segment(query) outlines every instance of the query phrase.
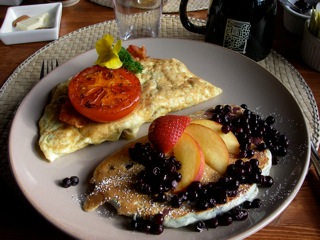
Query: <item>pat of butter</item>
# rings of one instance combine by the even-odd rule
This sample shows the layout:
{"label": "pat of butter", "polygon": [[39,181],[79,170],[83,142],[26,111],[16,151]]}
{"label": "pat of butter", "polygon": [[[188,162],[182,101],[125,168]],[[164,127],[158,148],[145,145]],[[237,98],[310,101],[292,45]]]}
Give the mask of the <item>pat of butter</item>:
{"label": "pat of butter", "polygon": [[42,14],[37,16],[31,17],[23,21],[19,22],[18,22],[16,27],[21,30],[34,30],[40,28],[48,28],[49,26],[49,14],[47,13]]}

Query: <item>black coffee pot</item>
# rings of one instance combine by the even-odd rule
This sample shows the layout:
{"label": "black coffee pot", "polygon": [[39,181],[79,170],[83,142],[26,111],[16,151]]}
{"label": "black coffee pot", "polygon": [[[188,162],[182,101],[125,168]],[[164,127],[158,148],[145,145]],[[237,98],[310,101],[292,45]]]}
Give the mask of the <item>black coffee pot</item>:
{"label": "black coffee pot", "polygon": [[271,51],[274,35],[277,8],[277,4],[276,0],[212,0],[208,10],[207,22],[205,26],[199,26],[195,25],[188,19],[187,12],[187,8],[188,0],[181,0],[179,13],[182,25],[189,31],[205,35],[205,41],[219,45],[228,48],[245,55],[256,61],[259,61],[265,58]]}

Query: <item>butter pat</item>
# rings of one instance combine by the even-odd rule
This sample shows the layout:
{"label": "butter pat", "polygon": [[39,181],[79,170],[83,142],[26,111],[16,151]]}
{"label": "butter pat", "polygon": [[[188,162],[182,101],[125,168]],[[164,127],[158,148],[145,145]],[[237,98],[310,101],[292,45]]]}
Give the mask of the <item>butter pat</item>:
{"label": "butter pat", "polygon": [[41,28],[48,28],[49,26],[50,21],[49,20],[49,12],[48,14],[47,12],[40,15],[28,18],[28,19],[18,22],[16,27],[21,30],[33,30]]}

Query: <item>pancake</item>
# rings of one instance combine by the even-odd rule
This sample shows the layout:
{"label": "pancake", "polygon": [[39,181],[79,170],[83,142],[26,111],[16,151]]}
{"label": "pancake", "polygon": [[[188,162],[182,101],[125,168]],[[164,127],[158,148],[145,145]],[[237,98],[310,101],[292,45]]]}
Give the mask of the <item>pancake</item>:
{"label": "pancake", "polygon": [[[228,211],[247,200],[252,200],[257,195],[258,191],[257,184],[241,184],[235,197],[228,197],[227,202],[223,204],[218,204],[214,207],[202,211],[198,211],[191,207],[190,204],[183,203],[180,208],[171,208],[167,203],[155,202],[150,195],[140,193],[132,187],[139,172],[144,169],[144,166],[130,159],[128,151],[132,147],[138,142],[143,143],[147,142],[147,137],[144,137],[129,144],[117,152],[108,157],[97,166],[90,182],[95,185],[94,189],[88,196],[82,208],[88,212],[93,211],[103,204],[109,203],[117,209],[118,214],[131,217],[145,217],[154,215],[158,213],[167,213],[165,217],[164,226],[175,228],[186,226],[197,221],[210,219]],[[268,175],[272,164],[271,160],[272,158],[270,150],[266,150],[261,152],[256,152],[254,158],[259,159],[259,166],[262,170],[262,175]],[[204,174],[200,182],[204,184],[211,182],[216,182],[222,176],[206,164]],[[235,163],[236,158],[230,154],[229,164]],[[245,162],[249,159],[243,159]]]}
{"label": "pancake", "polygon": [[52,162],[58,158],[67,154],[74,152],[91,144],[99,144],[106,141],[116,141],[120,138],[129,139],[133,139],[136,135],[141,125],[146,122],[151,122],[156,118],[171,112],[190,107],[213,98],[222,93],[222,89],[219,88],[193,74],[182,62],[176,59],[158,59],[149,58],[140,61],[144,68],[142,73],[137,74],[142,86],[142,95],[139,104],[132,113],[121,119],[106,123],[99,123],[88,120],[81,128],[73,126],[59,120],[61,106],[68,98],[67,90],[69,81],[62,82],[56,86],[52,93],[51,101],[46,107],[42,116],[39,121],[39,128],[40,132],[39,145],[46,159]]}
{"label": "pancake", "polygon": [[[83,207],[84,211],[90,212],[95,210],[100,206],[106,203],[111,204],[116,210],[118,214],[134,218],[139,217],[145,218],[160,213],[165,213],[163,226],[174,228],[186,226],[192,223],[213,218],[227,212],[246,201],[251,201],[258,195],[258,185],[255,183],[250,184],[246,183],[240,185],[236,195],[228,196],[226,202],[218,204],[205,210],[198,210],[188,203],[184,201],[179,208],[172,207],[168,202],[159,202],[154,200],[153,196],[146,194],[142,194],[133,187],[140,173],[145,167],[137,162],[132,160],[129,155],[129,149],[134,147],[138,142],[143,144],[148,142],[148,137],[145,136],[128,144],[116,152],[110,155],[97,166],[89,183],[94,184],[94,188],[85,201]],[[255,150],[253,156],[249,158],[241,158],[229,153],[229,164],[234,164],[239,158],[245,162],[256,158],[259,162],[259,167],[263,176],[268,176],[272,165],[272,155],[270,149],[266,149],[262,151]],[[222,175],[206,164],[203,176],[200,181],[203,185],[216,182],[226,175]],[[198,119],[208,119],[208,111],[200,111],[190,116],[193,120]],[[233,106],[233,112],[234,116],[243,114],[244,109]],[[167,195],[172,197],[176,194],[170,190]]]}

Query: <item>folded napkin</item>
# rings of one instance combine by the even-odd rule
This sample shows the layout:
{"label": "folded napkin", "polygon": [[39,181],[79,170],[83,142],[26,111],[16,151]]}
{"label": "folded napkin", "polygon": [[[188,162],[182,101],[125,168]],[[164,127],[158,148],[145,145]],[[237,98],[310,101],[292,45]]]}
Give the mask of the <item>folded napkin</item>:
{"label": "folded napkin", "polygon": [[[200,0],[202,1],[196,0],[189,0],[188,5],[187,11],[197,11],[201,10],[208,9],[210,2],[210,0]],[[163,8],[163,12],[166,13],[170,13],[179,12],[180,0],[167,0]],[[113,7],[113,5],[112,0],[89,0],[92,2],[99,4],[103,6],[109,7]]]}

